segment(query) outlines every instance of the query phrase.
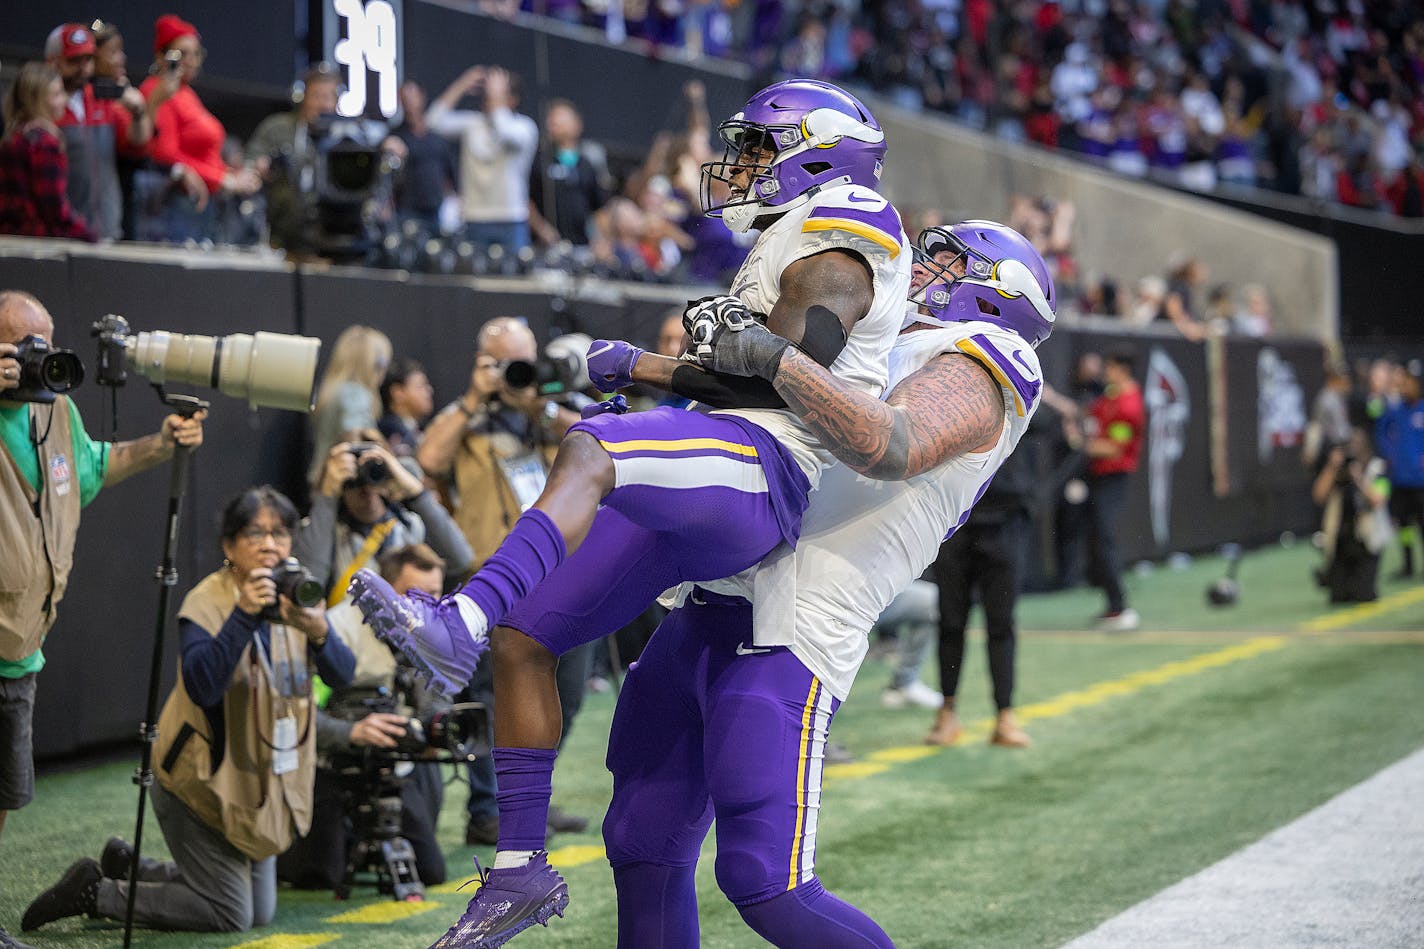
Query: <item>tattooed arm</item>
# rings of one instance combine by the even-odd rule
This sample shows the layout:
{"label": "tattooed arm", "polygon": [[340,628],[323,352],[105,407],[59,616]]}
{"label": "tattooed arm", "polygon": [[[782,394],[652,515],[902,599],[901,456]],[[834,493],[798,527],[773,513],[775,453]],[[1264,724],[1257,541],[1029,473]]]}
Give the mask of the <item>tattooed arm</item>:
{"label": "tattooed arm", "polygon": [[880,480],[905,480],[932,468],[960,453],[989,449],[998,438],[1003,422],[1004,394],[985,368],[968,356],[943,353],[901,382],[884,403],[835,377],[795,348],[785,351],[772,385],[789,407],[818,437],[821,445],[854,470]]}

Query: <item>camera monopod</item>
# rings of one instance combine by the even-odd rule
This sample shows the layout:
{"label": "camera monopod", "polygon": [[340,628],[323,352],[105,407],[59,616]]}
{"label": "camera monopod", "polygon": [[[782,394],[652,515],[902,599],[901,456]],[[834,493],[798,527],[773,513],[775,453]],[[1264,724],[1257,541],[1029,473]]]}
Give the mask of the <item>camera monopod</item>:
{"label": "camera monopod", "polygon": [[[164,635],[168,617],[171,590],[177,585],[178,575],[174,562],[181,504],[193,449],[175,444],[171,464],[171,474],[163,552],[154,577],[160,585],[145,717],[139,729],[142,744],[141,765],[132,778],[139,790],[123,939],[125,949],[131,944],[139,871],[147,792],[153,781],[152,760],[153,745],[157,738],[157,703],[164,651]],[[210,404],[193,396],[167,394],[156,385],[162,402],[176,414],[188,420]]]}

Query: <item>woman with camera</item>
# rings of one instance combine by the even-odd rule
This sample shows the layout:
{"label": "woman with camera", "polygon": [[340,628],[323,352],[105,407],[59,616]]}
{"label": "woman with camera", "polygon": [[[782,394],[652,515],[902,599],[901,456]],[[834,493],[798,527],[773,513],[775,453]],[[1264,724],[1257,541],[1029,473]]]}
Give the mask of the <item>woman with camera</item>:
{"label": "woman with camera", "polygon": [[[289,500],[269,486],[243,491],[224,510],[221,533],[224,564],[190,590],[180,609],[181,657],[178,679],[163,709],[153,756],[158,781],[152,789],[153,809],[174,862],[141,861],[134,919],[142,925],[165,930],[239,932],[271,922],[276,903],[275,857],[311,824],[315,759],[315,713],[310,680],[314,671],[336,687],[350,683],[356,659],[340,638],[332,635],[321,606],[301,606],[300,571],[287,564],[298,514]],[[132,849],[122,841],[110,839],[100,861],[81,859],[27,909],[22,926],[27,930],[64,917],[84,914],[118,920],[125,916]]]}
{"label": "woman with camera", "polygon": [[411,544],[426,543],[449,565],[451,575],[466,575],[474,556],[454,520],[418,477],[394,458],[380,433],[374,427],[351,430],[328,452],[311,508],[294,543],[299,558],[329,593],[328,605],[334,606],[344,598],[351,576],[361,567],[374,565],[383,554]]}

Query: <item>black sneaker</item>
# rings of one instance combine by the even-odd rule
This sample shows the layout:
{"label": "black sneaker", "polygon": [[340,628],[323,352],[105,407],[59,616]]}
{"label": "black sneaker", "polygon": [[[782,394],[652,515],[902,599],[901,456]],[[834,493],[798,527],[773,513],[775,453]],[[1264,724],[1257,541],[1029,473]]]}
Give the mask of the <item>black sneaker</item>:
{"label": "black sneaker", "polygon": [[487,845],[492,846],[497,845],[499,824],[497,814],[469,818],[467,825],[465,839],[466,845]]}
{"label": "black sneaker", "polygon": [[113,837],[106,842],[99,861],[102,872],[105,877],[118,880],[128,880],[131,871],[133,856],[133,847],[121,838]]}
{"label": "black sneaker", "polygon": [[0,949],[34,949],[32,947],[19,941],[7,933],[2,926],[0,929]]}
{"label": "black sneaker", "polygon": [[38,896],[25,911],[21,925],[22,931],[32,931],[48,923],[68,917],[91,914],[95,911],[98,885],[103,878],[103,873],[98,862],[90,858],[82,858],[70,866],[56,884]]}
{"label": "black sneaker", "polygon": [[547,829],[550,835],[558,833],[581,833],[586,831],[588,827],[588,819],[574,815],[567,814],[551,804],[548,810]]}

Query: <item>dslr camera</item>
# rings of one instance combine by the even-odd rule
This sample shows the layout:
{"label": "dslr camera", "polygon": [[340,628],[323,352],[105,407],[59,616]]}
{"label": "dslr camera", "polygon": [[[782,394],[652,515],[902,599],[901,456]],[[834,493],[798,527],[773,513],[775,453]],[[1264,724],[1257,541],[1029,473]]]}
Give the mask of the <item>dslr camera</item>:
{"label": "dslr camera", "polygon": [[[324,593],[321,585],[295,557],[288,557],[277,565],[271,572],[278,596],[284,596],[298,607],[309,608],[320,605],[324,600]],[[266,606],[260,614],[261,618],[271,622],[281,622],[280,601]]]}
{"label": "dslr camera", "polygon": [[513,360],[503,364],[503,379],[512,390],[535,386],[540,395],[555,396],[583,390],[590,386],[587,365],[587,351],[592,342],[591,337],[581,333],[571,333],[556,338],[549,343],[535,361]]}
{"label": "dslr camera", "polygon": [[13,357],[19,364],[19,376],[17,388],[0,392],[0,398],[15,402],[54,403],[57,394],[69,392],[84,380],[84,369],[80,360],[73,351],[53,349],[40,335],[30,335],[21,340]]}
{"label": "dslr camera", "polygon": [[374,442],[357,442],[349,444],[348,452],[357,459],[357,471],[355,477],[346,481],[342,487],[351,488],[383,485],[390,477],[391,473],[385,460],[379,456],[362,459],[360,456],[378,447]]}

